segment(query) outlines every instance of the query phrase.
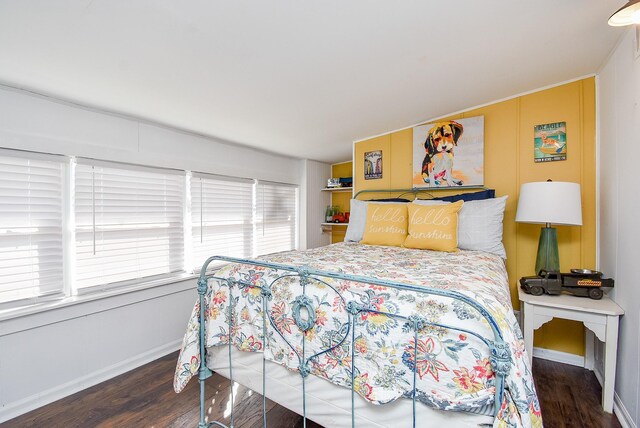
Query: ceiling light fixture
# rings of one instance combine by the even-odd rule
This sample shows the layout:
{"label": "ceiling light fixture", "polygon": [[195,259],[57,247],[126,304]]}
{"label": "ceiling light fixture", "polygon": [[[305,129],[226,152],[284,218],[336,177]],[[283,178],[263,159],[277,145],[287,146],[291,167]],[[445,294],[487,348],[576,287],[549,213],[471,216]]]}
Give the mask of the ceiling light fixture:
{"label": "ceiling light fixture", "polygon": [[608,23],[611,26],[625,26],[635,24],[640,24],[640,0],[632,0],[618,10],[609,18]]}

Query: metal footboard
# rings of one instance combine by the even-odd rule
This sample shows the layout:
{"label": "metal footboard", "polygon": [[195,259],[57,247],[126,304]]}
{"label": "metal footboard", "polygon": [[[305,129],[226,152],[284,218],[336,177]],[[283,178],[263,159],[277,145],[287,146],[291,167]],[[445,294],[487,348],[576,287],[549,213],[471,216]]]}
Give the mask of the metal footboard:
{"label": "metal footboard", "polygon": [[[355,348],[357,316],[363,313],[383,315],[403,322],[405,330],[413,333],[413,381],[411,397],[413,427],[416,428],[416,388],[418,365],[418,340],[421,330],[428,326],[452,330],[474,336],[483,342],[490,351],[490,362],[495,375],[494,416],[498,413],[503,400],[505,381],[511,366],[511,352],[495,319],[480,303],[458,292],[340,273],[266,262],[219,256],[209,257],[203,266],[198,280],[199,310],[200,364],[198,379],[200,384],[200,417],[199,428],[217,427],[230,428],[234,427],[233,402],[233,393],[231,397],[231,414],[229,426],[217,421],[207,422],[205,412],[205,380],[213,374],[206,366],[205,300],[210,280],[217,280],[221,286],[229,288],[229,335],[228,340],[230,381],[233,386],[233,367],[231,357],[233,342],[232,331],[234,319],[232,291],[235,286],[240,290],[247,288],[259,289],[262,306],[263,362],[263,424],[267,428],[266,405],[266,359],[264,355],[267,345],[267,330],[269,324],[297,355],[302,385],[303,427],[307,418],[305,380],[310,373],[310,363],[319,356],[333,351],[350,339],[351,367],[351,425],[355,428],[355,399],[356,393],[355,378],[357,354]],[[380,311],[365,303],[349,299],[332,285],[327,279],[345,280],[353,282],[413,292],[425,295],[442,296],[463,302],[476,310],[488,323],[493,333],[494,338],[486,338],[475,332],[459,327],[431,322],[423,316],[397,314]],[[291,312],[296,326],[304,333],[313,328],[316,322],[314,302],[308,294],[308,287],[314,282],[330,288],[341,298],[349,321],[331,346],[312,355],[306,355],[306,334],[302,335],[301,353],[297,351],[278,328],[269,306],[272,296],[272,288],[279,280],[296,278],[301,288],[301,293],[296,296],[291,304]],[[266,285],[258,285],[230,278],[226,278],[207,273],[208,265],[217,261],[273,269],[284,273]]]}

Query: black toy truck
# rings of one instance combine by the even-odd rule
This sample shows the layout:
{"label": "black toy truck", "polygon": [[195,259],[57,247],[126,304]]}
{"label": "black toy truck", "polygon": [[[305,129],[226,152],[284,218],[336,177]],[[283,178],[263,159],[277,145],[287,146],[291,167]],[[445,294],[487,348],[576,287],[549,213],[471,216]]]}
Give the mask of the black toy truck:
{"label": "black toy truck", "polygon": [[600,272],[583,269],[572,269],[570,273],[561,273],[557,271],[549,271],[541,270],[537,276],[524,277],[520,279],[520,287],[527,293],[537,296],[541,295],[545,292],[550,295],[559,295],[563,292],[567,292],[576,296],[589,297],[592,299],[598,300],[602,298],[604,293],[602,287],[614,287],[614,280],[610,278],[602,278],[602,273]]}

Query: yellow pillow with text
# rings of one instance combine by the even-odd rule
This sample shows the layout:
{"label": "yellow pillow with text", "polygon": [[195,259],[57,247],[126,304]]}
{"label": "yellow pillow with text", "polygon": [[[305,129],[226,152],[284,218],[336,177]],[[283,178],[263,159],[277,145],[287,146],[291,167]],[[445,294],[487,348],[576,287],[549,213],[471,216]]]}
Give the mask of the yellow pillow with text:
{"label": "yellow pillow with text", "polygon": [[383,204],[369,203],[367,206],[367,214],[363,238],[360,242],[361,244],[394,246],[402,246],[407,235],[407,204]]}
{"label": "yellow pillow with text", "polygon": [[453,252],[458,251],[458,241],[457,237],[458,223],[458,213],[462,207],[464,201],[459,201],[451,204],[435,205],[428,205],[408,204],[408,235],[405,240],[403,246],[409,248],[434,250],[438,251]]}

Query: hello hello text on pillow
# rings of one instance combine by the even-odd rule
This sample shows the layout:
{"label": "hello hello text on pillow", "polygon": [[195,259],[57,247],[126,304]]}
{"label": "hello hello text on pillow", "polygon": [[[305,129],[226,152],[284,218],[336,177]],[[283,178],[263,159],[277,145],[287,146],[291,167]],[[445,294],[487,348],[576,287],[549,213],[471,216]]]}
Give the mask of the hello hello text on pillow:
{"label": "hello hello text on pillow", "polygon": [[407,235],[407,204],[379,204],[371,203],[367,205],[367,216],[363,238],[361,244],[377,245],[398,246],[402,245]]}
{"label": "hello hello text on pillow", "polygon": [[463,205],[462,200],[451,204],[424,206],[426,205],[409,204],[408,209],[409,222],[408,223],[408,235],[405,240],[403,246],[409,248],[426,249],[452,252],[458,250],[457,245],[458,213]]}

